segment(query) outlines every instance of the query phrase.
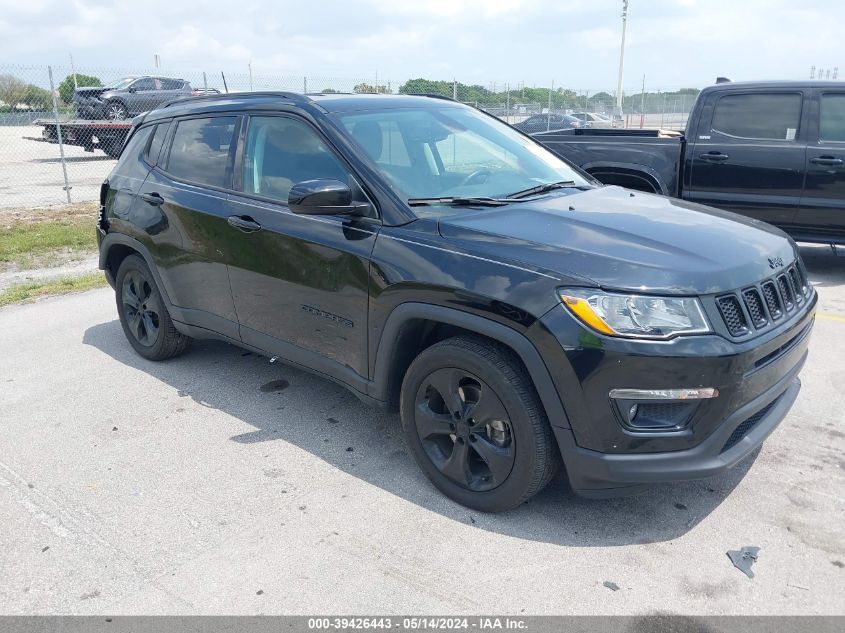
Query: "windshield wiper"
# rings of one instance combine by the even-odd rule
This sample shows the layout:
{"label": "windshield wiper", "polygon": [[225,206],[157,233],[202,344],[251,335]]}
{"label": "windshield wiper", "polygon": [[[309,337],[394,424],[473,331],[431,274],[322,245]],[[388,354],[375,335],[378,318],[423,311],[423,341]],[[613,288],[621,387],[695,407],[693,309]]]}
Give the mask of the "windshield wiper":
{"label": "windshield wiper", "polygon": [[493,207],[507,205],[511,200],[487,197],[438,197],[434,198],[409,198],[407,203],[411,206],[426,206],[444,204],[455,206],[489,206]]}
{"label": "windshield wiper", "polygon": [[576,182],[572,180],[568,180],[542,184],[523,190],[508,194],[507,198],[522,198],[551,191],[555,189],[577,187]]}

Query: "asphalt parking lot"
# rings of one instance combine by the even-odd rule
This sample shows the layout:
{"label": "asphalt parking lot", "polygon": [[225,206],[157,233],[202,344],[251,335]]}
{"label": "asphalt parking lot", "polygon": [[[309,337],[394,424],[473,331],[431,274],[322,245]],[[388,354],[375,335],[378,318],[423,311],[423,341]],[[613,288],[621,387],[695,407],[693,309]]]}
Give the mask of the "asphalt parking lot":
{"label": "asphalt parking lot", "polygon": [[[200,341],[185,357],[157,365],[134,355],[118,324],[111,290],[107,289],[0,309],[0,611],[6,614],[211,614],[406,613],[446,614],[842,614],[845,565],[845,260],[822,248],[804,248],[804,254],[821,299],[802,391],[794,409],[757,454],[727,474],[710,480],[662,486],[634,498],[591,502],[572,497],[562,476],[529,503],[507,514],[485,515],[466,510],[436,493],[405,452],[396,416],[371,410],[338,386],[224,344]],[[753,580],[732,567],[725,551],[748,545],[761,547]]]}

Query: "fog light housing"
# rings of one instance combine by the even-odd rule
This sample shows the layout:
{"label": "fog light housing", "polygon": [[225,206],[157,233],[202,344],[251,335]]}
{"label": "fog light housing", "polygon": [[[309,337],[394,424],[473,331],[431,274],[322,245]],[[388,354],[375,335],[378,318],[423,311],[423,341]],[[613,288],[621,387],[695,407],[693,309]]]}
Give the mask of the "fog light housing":
{"label": "fog light housing", "polygon": [[635,403],[623,400],[615,400],[617,415],[621,419],[623,426],[629,430],[639,432],[668,432],[684,430],[692,417],[699,404],[694,401],[669,401],[649,402],[639,401]]}
{"label": "fog light housing", "polygon": [[616,415],[626,429],[637,432],[666,432],[681,431],[685,429],[702,400],[718,397],[718,390],[714,388],[685,388],[683,389],[649,390],[629,389],[614,389],[609,392]]}

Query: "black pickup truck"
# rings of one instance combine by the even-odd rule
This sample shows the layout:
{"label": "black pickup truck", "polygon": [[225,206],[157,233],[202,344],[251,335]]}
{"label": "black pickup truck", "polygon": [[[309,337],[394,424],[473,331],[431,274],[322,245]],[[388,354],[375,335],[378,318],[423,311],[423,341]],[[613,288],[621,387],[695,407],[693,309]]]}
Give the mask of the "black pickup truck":
{"label": "black pickup truck", "polygon": [[704,89],[699,95],[690,114],[685,133],[661,130],[579,129],[535,134],[536,139],[560,156],[577,165],[602,182],[666,195],[721,208],[768,222],[785,230],[797,241],[845,244],[845,82],[769,82],[722,82]]}

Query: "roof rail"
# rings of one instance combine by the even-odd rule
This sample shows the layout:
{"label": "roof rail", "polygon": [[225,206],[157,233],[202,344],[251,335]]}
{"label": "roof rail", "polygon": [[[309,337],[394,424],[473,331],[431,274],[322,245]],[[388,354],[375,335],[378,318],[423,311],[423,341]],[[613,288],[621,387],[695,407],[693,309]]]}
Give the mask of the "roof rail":
{"label": "roof rail", "polygon": [[284,98],[299,102],[310,102],[311,100],[308,96],[298,93],[282,91],[261,91],[257,92],[222,93],[180,97],[166,102],[159,107],[164,108],[174,105],[188,102],[220,100],[232,97],[243,98],[277,97]]}

